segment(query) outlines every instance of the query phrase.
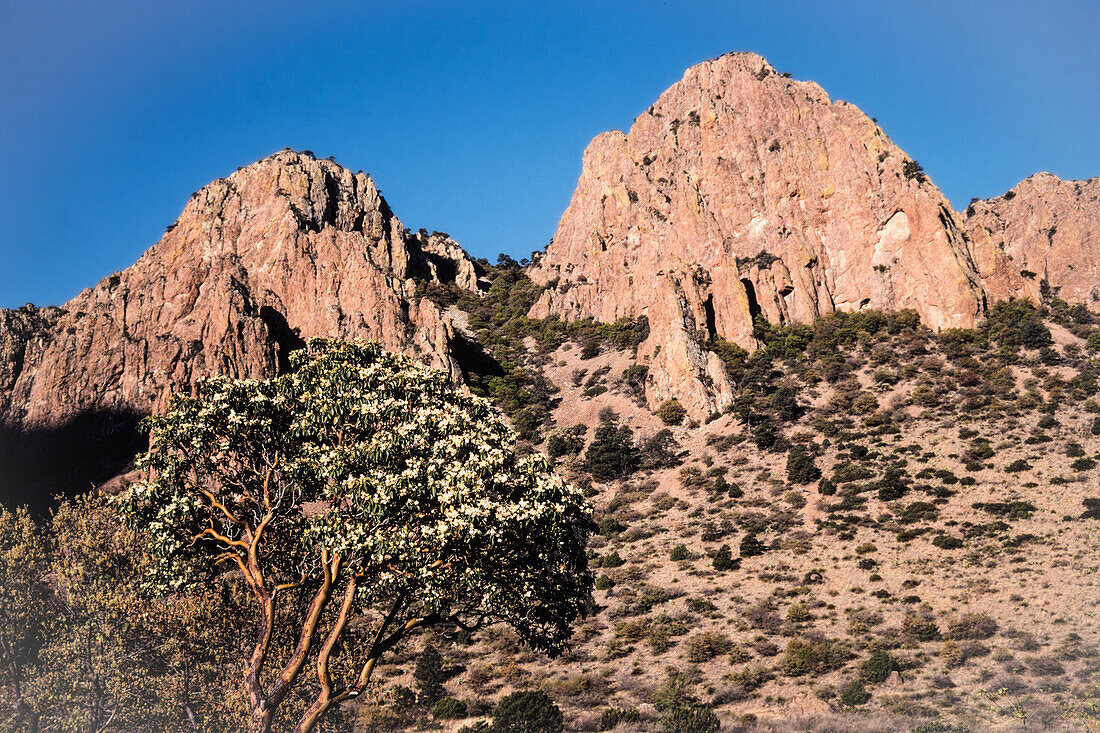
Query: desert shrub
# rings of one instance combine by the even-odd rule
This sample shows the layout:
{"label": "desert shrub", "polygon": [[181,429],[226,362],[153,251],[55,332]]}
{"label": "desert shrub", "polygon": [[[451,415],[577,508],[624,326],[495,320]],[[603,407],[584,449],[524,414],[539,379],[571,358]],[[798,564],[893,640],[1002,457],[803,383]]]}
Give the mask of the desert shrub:
{"label": "desert shrub", "polygon": [[808,484],[821,478],[821,471],[816,465],[812,454],[803,445],[793,445],[789,452],[786,466],[788,481],[795,484]]}
{"label": "desert shrub", "polygon": [[639,467],[639,456],[633,442],[633,434],[628,425],[619,426],[613,421],[604,421],[597,429],[592,443],[586,452],[585,467],[598,481],[610,481],[628,476]]}
{"label": "desert shrub", "polygon": [[666,671],[666,678],[660,687],[654,692],[650,701],[659,712],[668,712],[680,708],[691,707],[699,703],[694,691],[695,683],[688,674],[670,666]]}
{"label": "desert shrub", "polygon": [[492,711],[492,733],[563,733],[563,714],[546,693],[539,691],[519,691],[503,697]]}
{"label": "desert shrub", "polygon": [[614,586],[614,582],[606,575],[599,575],[594,582],[594,588],[597,590],[608,590]]}
{"label": "desert shrub", "polygon": [[844,685],[841,689],[839,699],[842,706],[849,707],[856,707],[867,703],[871,698],[871,694],[867,691],[862,682],[858,679],[853,679]]}
{"label": "desert shrub", "polygon": [[640,714],[637,708],[623,708],[609,707],[602,710],[600,721],[600,731],[609,731],[613,729],[621,723],[630,723],[640,721]]}
{"label": "desert shrub", "polygon": [[630,394],[638,401],[644,400],[645,392],[645,384],[648,373],[648,367],[641,365],[632,365],[623,371],[620,379],[629,394]]}
{"label": "desert shrub", "polygon": [[587,425],[581,423],[568,428],[557,430],[548,437],[546,443],[547,452],[551,457],[556,458],[561,456],[578,454],[584,448],[585,436],[588,429]]}
{"label": "desert shrub", "polygon": [[987,639],[997,632],[998,626],[995,620],[987,614],[980,612],[965,612],[949,619],[945,624],[946,631],[945,635],[951,639],[960,640],[966,640]]}
{"label": "desert shrub", "polygon": [[767,551],[767,547],[761,542],[755,534],[751,533],[742,538],[739,549],[739,553],[742,558],[762,555]]}
{"label": "desert shrub", "polygon": [[467,713],[467,703],[452,697],[445,697],[438,700],[431,708],[432,714],[437,719],[447,720],[460,719],[466,717]]}
{"label": "desert shrub", "polygon": [[689,490],[697,490],[705,487],[710,483],[698,466],[693,465],[683,467],[679,473],[680,484],[683,488]]}
{"label": "desert shrub", "polygon": [[904,618],[902,626],[902,634],[907,637],[919,641],[931,641],[939,638],[940,631],[934,620],[929,615],[918,613],[910,613]]}
{"label": "desert shrub", "polygon": [[443,658],[433,645],[428,644],[417,658],[413,676],[420,690],[419,701],[422,705],[431,706],[445,695],[443,684],[446,678],[443,669]]}
{"label": "desert shrub", "polygon": [[888,652],[882,649],[875,649],[871,654],[868,659],[863,662],[860,669],[860,677],[863,681],[874,684],[884,682],[892,672],[899,669],[899,665],[896,659]]}
{"label": "desert shrub", "polygon": [[837,489],[836,484],[828,478],[822,478],[818,484],[818,492],[823,496],[831,496],[835,494]]}
{"label": "desert shrub", "polygon": [[1086,510],[1081,514],[1081,518],[1086,519],[1100,519],[1100,498],[1085,498],[1082,503]]}
{"label": "desert shrub", "polygon": [[659,406],[656,415],[667,425],[679,425],[683,420],[687,413],[686,409],[674,398],[665,401]]}
{"label": "desert shrub", "polygon": [[1005,467],[1005,471],[1010,473],[1021,472],[1029,470],[1033,467],[1024,459],[1017,459]]}
{"label": "desert shrub", "polygon": [[673,467],[680,464],[680,458],[681,448],[670,430],[666,428],[661,430],[643,442],[639,449],[638,453],[641,469],[654,470]]}
{"label": "desert shrub", "polygon": [[720,721],[716,714],[709,708],[698,705],[677,708],[670,711],[661,720],[663,733],[718,733],[720,726]]}
{"label": "desert shrub", "polygon": [[941,661],[946,671],[960,667],[965,662],[961,649],[956,641],[950,639],[945,641],[940,650],[939,655]]}
{"label": "desert shrub", "polygon": [[904,471],[898,468],[891,467],[886,469],[883,476],[877,483],[879,499],[883,501],[891,501],[902,498],[908,491],[908,485]]}
{"label": "desert shrub", "polygon": [[737,569],[740,567],[740,558],[733,558],[729,545],[722,545],[714,554],[712,558],[712,562],[714,569],[720,572]]}
{"label": "desert shrub", "polygon": [[812,620],[813,616],[807,607],[804,603],[796,603],[789,607],[786,616],[788,621],[795,623],[803,623]]}
{"label": "desert shrub", "polygon": [[1011,520],[1025,519],[1030,518],[1037,508],[1032,502],[1015,500],[1004,502],[976,502],[971,505],[976,509],[981,510],[993,515],[1004,517]]}
{"label": "desert shrub", "polygon": [[932,544],[938,548],[948,550],[961,548],[965,543],[960,539],[945,533],[940,533],[932,538]]}
{"label": "desert shrub", "polygon": [[861,391],[855,395],[849,408],[850,413],[856,415],[865,415],[874,412],[878,407],[878,401],[874,394],[865,391]]}
{"label": "desert shrub", "polygon": [[689,552],[686,546],[681,544],[673,548],[670,553],[670,560],[676,562],[688,559],[689,557]]}
{"label": "desert shrub", "polygon": [[605,537],[612,537],[624,531],[627,527],[617,519],[611,516],[607,516],[600,520],[598,527],[599,534]]}
{"label": "desert shrub", "polygon": [[961,723],[954,725],[941,721],[933,721],[916,726],[910,733],[972,733],[970,728]]}
{"label": "desert shrub", "polygon": [[819,675],[838,669],[851,657],[850,651],[838,642],[825,638],[813,639],[797,638],[790,641],[780,667],[785,675],[793,677],[811,674]]}
{"label": "desert shrub", "polygon": [[780,452],[786,449],[787,443],[780,430],[774,423],[769,420],[763,420],[753,428],[752,438],[756,447],[762,450],[767,450],[775,452]]}
{"label": "desert shrub", "polygon": [[935,505],[930,502],[917,501],[907,505],[901,510],[897,512],[896,517],[901,524],[908,525],[920,521],[934,521],[938,515],[938,510]]}
{"label": "desert shrub", "polygon": [[706,631],[697,633],[689,637],[686,642],[686,657],[689,662],[696,663],[702,663],[729,652],[733,645],[730,639],[722,632]]}
{"label": "desert shrub", "polygon": [[1085,457],[1074,460],[1070,465],[1071,469],[1078,472],[1090,470],[1096,467],[1097,463],[1094,459]]}
{"label": "desert shrub", "polygon": [[613,551],[601,558],[598,565],[603,568],[613,568],[622,566],[625,562],[618,553],[617,551]]}

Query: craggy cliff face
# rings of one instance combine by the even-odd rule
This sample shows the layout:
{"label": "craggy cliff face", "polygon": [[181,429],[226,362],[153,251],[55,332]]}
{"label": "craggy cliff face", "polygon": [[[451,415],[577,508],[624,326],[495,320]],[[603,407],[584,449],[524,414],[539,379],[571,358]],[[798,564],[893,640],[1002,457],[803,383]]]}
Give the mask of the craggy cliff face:
{"label": "craggy cliff face", "polygon": [[628,134],[610,132],[598,136],[585,151],[581,178],[551,244],[529,274],[539,283],[551,286],[534,309],[533,315],[589,316],[610,321],[623,316],[648,315],[652,334],[639,355],[651,365],[647,396],[652,405],[675,395],[696,417],[724,407],[732,394],[721,368],[696,342],[714,334],[752,349],[752,317],[758,312],[773,322],[806,322],[835,310],[913,308],[933,329],[972,326],[982,313],[987,298],[954,213],[939,191],[866,115],[850,104],[831,101],[819,85],[787,79],[755,54],[732,54],[693,67],[636,120]]}
{"label": "craggy cliff face", "polygon": [[[233,376],[271,376],[285,361],[287,352],[311,336],[361,337],[381,342],[388,349],[418,355],[457,374],[451,354],[452,327],[448,318],[427,299],[413,297],[417,280],[452,281],[472,290],[478,286],[475,265],[456,244],[442,235],[410,234],[392,213],[372,180],[327,161],[287,151],[267,158],[205,187],[192,198],[177,221],[135,265],[84,291],[60,309],[0,310],[0,459],[8,480],[64,469],[54,481],[95,480],[101,463],[113,470],[135,450],[134,426],[137,419],[163,406],[171,390],[188,388],[199,378],[217,373]],[[75,443],[117,446],[117,456],[70,454]]]}
{"label": "craggy cliff face", "polygon": [[[1056,290],[1058,296],[1070,302],[1084,302],[1095,308],[1100,299],[1100,178],[1083,181],[1064,181],[1048,173],[1040,173],[1028,178],[1001,197],[976,201],[968,208],[965,228],[973,245],[979,270],[993,299],[1004,299],[1016,293],[1016,276],[1022,273],[1029,292],[1035,297],[1044,278]],[[1001,254],[1002,260],[988,261],[982,253]]]}

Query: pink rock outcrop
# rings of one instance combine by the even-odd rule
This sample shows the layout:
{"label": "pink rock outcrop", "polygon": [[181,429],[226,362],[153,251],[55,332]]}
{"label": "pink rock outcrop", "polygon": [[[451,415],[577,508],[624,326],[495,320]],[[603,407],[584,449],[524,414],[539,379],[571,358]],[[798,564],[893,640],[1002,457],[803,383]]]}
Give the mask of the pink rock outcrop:
{"label": "pink rock outcrop", "polygon": [[1093,306],[1100,301],[1100,177],[1084,181],[1064,181],[1049,173],[1039,173],[1026,179],[1000,197],[974,201],[966,212],[965,228],[970,238],[979,272],[992,298],[1003,299],[1019,294],[1018,285],[1022,273],[1027,295],[1038,299],[1041,282],[1045,279],[1060,297],[1070,302],[1082,302]]}
{"label": "pink rock outcrop", "polygon": [[[93,432],[130,429],[135,419],[163,406],[171,391],[189,388],[197,379],[217,373],[235,376],[267,376],[276,372],[290,350],[312,336],[361,337],[381,342],[388,349],[410,353],[459,375],[450,347],[454,332],[450,319],[430,300],[417,296],[418,285],[432,280],[477,289],[478,271],[472,260],[445,235],[408,232],[390,210],[370,177],[312,157],[286,150],[215,181],[194,195],[175,224],[131,267],[86,290],[59,309],[0,310],[0,427],[8,437],[51,433],[86,415],[100,415]],[[9,451],[9,469],[35,451],[22,443]]]}
{"label": "pink rock outcrop", "polygon": [[729,54],[693,67],[624,133],[616,131],[598,135],[585,150],[581,177],[551,243],[530,270],[531,278],[550,287],[531,311],[533,316],[592,317],[605,321],[647,315],[652,330],[638,357],[651,368],[646,395],[651,406],[676,396],[696,418],[724,408],[732,390],[716,358],[699,345],[715,335],[753,349],[753,317],[759,313],[774,323],[805,322],[836,310],[912,308],[934,329],[975,325],[987,299],[955,214],[937,188],[870,118],[848,102],[833,102],[817,84],[792,80],[755,54]]}

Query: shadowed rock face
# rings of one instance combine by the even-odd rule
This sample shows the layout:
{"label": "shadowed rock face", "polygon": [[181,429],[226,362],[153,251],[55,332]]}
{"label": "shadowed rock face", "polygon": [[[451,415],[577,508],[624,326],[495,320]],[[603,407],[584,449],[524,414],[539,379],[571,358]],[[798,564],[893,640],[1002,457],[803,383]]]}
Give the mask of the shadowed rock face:
{"label": "shadowed rock face", "polygon": [[[452,325],[431,301],[415,296],[417,281],[449,281],[470,289],[478,288],[476,265],[446,236],[407,233],[367,174],[353,173],[333,163],[286,150],[210,184],[194,195],[175,224],[131,268],[109,277],[59,308],[0,311],[0,451],[5,462],[0,487],[10,497],[17,482],[27,494],[29,483],[47,491],[87,487],[87,480],[98,480],[133,456],[136,418],[163,407],[171,391],[189,389],[198,378],[213,375],[268,377],[286,365],[287,353],[312,336],[361,337],[381,342],[386,348],[415,355],[458,376],[458,367],[451,355]],[[83,471],[59,451],[74,426],[89,426],[111,467],[90,465]],[[14,465],[24,455],[45,468],[56,462],[52,476]],[[107,450],[107,445],[127,445],[125,450]]]}
{"label": "shadowed rock face", "polygon": [[[731,54],[693,67],[624,133],[611,131],[598,136],[585,151],[581,178],[551,244],[529,273],[539,283],[552,285],[533,309],[533,315],[590,316],[609,321],[625,316],[648,315],[652,332],[639,357],[651,366],[647,394],[651,406],[674,395],[697,417],[729,404],[731,388],[715,359],[696,344],[713,333],[752,349],[752,316],[758,312],[773,322],[806,322],[835,310],[912,308],[934,329],[972,326],[982,314],[987,297],[955,214],[937,189],[873,121],[851,104],[831,101],[819,85],[787,79],[755,54]],[[1007,281],[1006,287],[1018,287],[1019,274]]]}
{"label": "shadowed rock face", "polygon": [[967,211],[965,228],[970,238],[979,271],[993,299],[1004,299],[1018,293],[1016,284],[1022,272],[1027,292],[1034,299],[1044,278],[1057,290],[1058,296],[1070,302],[1083,302],[1093,306],[1100,301],[1100,178],[1083,181],[1064,181],[1049,173],[1040,173],[1026,179],[1001,197],[973,202]]}

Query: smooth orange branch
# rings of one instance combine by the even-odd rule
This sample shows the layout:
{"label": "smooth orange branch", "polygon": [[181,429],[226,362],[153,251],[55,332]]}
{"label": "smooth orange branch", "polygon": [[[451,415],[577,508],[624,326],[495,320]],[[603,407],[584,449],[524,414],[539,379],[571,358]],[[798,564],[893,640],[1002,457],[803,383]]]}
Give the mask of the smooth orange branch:
{"label": "smooth orange branch", "polygon": [[298,581],[280,584],[276,585],[275,590],[276,592],[293,589],[294,588],[299,587],[304,584],[307,578],[306,574],[303,572]]}
{"label": "smooth orange branch", "polygon": [[330,560],[328,550],[322,549],[322,562],[325,574],[321,587],[314,596],[307,613],[295,650],[281,672],[271,692],[270,700],[273,705],[279,704],[294,684],[306,659],[315,637],[320,618],[329,601],[332,587],[341,565],[341,558],[337,555]]}
{"label": "smooth orange branch", "polygon": [[263,485],[263,496],[264,506],[267,511],[271,513],[272,507],[270,496],[270,481],[273,472],[279,463],[280,459],[280,453],[276,452],[274,459],[268,468],[265,475]]}
{"label": "smooth orange branch", "polygon": [[239,525],[247,526],[231,512],[219,501],[212,492],[206,489],[199,487],[199,492],[206,496],[212,507],[222,512],[230,522]]}
{"label": "smooth orange branch", "polygon": [[246,551],[250,548],[245,542],[238,540],[234,540],[218,532],[213,527],[209,527],[192,537],[192,544],[204,536],[208,536],[219,542],[232,547],[238,547]]}

